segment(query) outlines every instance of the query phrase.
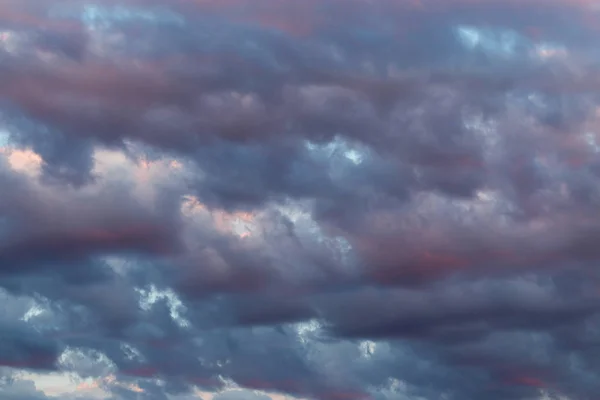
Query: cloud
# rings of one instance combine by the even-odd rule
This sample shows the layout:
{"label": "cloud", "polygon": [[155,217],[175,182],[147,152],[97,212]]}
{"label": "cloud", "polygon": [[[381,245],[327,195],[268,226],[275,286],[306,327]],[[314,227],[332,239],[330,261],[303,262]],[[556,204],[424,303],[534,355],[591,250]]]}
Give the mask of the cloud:
{"label": "cloud", "polygon": [[525,400],[556,396],[586,400],[598,393],[597,322],[600,303],[597,272],[599,133],[596,9],[591,1],[526,1],[422,0],[417,2],[312,0],[303,2],[250,0],[5,1],[0,7],[0,292],[3,310],[0,320],[0,394],[9,399],[53,399],[24,374],[67,374],[81,384],[70,396],[158,399],[208,397],[220,400],[239,398],[391,399],[395,398]]}
{"label": "cloud", "polygon": [[19,368],[48,369],[52,369],[54,362],[60,351],[58,344],[48,339],[43,338],[39,333],[21,323],[3,323],[2,332],[3,340],[2,338],[3,345],[0,363],[4,366]]}
{"label": "cloud", "polygon": [[42,391],[36,390],[35,384],[31,381],[19,380],[17,381],[3,385],[0,391],[3,397],[9,400],[46,400],[50,397],[45,396]]}

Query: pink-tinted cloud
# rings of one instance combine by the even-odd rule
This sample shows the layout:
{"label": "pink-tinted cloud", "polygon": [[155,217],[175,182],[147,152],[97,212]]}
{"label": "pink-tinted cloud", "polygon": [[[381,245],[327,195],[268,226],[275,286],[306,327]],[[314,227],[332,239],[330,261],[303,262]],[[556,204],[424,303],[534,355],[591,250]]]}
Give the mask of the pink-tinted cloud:
{"label": "pink-tinted cloud", "polygon": [[[383,400],[400,396],[450,400],[535,398],[542,389],[585,400],[600,391],[595,350],[599,307],[597,263],[599,176],[596,12],[591,1],[422,0],[418,1],[306,0],[173,0],[165,1],[11,0],[0,4],[0,263],[0,294],[11,300],[0,318],[0,364],[13,369],[65,370],[83,376],[117,397],[157,399],[198,389],[210,393],[231,386],[302,398]],[[119,384],[102,381],[115,373]]]}

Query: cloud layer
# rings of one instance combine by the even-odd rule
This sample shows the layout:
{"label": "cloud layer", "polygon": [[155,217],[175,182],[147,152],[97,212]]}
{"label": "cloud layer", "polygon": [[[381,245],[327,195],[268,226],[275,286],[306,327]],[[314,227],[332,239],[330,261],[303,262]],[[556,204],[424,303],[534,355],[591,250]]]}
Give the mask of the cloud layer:
{"label": "cloud layer", "polygon": [[170,0],[166,1],[10,0],[0,3],[0,290],[3,310],[0,320],[0,395],[9,399],[53,399],[56,394],[40,390],[32,376],[70,376],[80,383],[68,399],[281,399],[353,400],[420,399],[471,400],[594,399],[600,389],[598,356],[600,306],[599,243],[600,121],[598,51],[600,11],[590,0],[477,0],[364,1],[358,0]]}

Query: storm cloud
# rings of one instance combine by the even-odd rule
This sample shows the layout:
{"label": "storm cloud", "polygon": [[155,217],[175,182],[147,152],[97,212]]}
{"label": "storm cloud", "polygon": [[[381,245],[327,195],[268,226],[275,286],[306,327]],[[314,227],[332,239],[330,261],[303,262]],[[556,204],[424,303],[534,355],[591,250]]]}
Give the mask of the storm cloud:
{"label": "storm cloud", "polygon": [[[600,274],[595,269],[600,259],[600,132],[599,8],[586,0],[424,0],[416,1],[302,0],[149,0],[5,0],[0,5],[0,345],[0,395],[9,399],[216,399],[360,399],[533,400],[548,399],[591,400],[600,392]],[[43,381],[61,376],[77,383],[71,389],[43,390]]]}

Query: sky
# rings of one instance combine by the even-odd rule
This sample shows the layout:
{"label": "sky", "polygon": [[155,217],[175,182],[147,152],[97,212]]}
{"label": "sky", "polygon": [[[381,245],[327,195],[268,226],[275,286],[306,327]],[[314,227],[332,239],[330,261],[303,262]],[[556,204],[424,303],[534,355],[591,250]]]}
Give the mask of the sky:
{"label": "sky", "polygon": [[83,0],[0,0],[0,399],[13,400],[597,400],[600,389],[600,20],[600,2],[587,0]]}

